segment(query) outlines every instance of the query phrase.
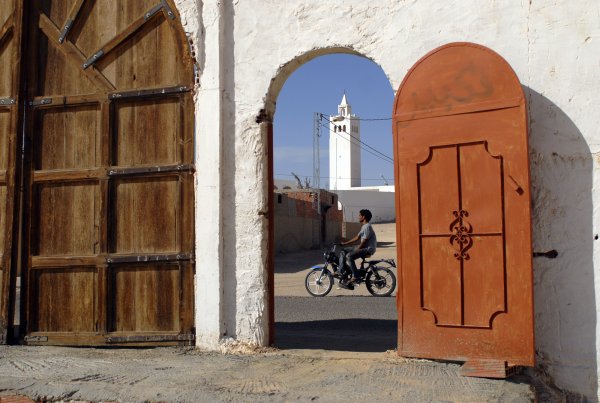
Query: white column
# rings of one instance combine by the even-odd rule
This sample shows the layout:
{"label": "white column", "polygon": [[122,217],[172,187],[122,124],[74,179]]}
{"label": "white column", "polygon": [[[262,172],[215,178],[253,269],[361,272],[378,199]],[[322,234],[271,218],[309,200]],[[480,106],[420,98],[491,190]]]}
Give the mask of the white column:
{"label": "white column", "polygon": [[[202,12],[200,24],[205,30],[203,39],[198,37],[197,44],[204,44],[204,52],[199,52],[204,59],[198,61],[203,70],[200,77],[200,88],[196,99],[195,196],[195,235],[196,243],[195,310],[196,346],[204,349],[217,350],[223,333],[223,248],[221,235],[223,226],[222,197],[222,179],[221,175],[223,124],[222,119],[223,87],[223,71],[220,41],[223,28],[222,5],[218,2],[204,1],[202,5]],[[203,24],[208,20],[211,24]]]}

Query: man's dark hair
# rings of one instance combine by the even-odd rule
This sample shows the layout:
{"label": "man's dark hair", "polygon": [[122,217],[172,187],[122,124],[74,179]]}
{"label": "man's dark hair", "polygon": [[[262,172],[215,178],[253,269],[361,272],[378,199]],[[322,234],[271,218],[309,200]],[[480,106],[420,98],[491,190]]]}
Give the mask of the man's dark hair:
{"label": "man's dark hair", "polygon": [[362,209],[361,211],[360,209],[360,214],[365,218],[367,222],[371,222],[370,221],[372,217],[372,213],[367,209]]}

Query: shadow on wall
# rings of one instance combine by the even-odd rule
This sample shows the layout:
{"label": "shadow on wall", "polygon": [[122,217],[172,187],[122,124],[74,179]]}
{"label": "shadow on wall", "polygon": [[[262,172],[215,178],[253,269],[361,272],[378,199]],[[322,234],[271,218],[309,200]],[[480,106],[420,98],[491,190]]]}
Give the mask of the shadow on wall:
{"label": "shadow on wall", "polygon": [[[226,69],[221,79],[225,92],[222,98],[223,127],[222,144],[227,146],[222,146],[223,171],[231,174],[222,176],[223,195],[222,199],[223,211],[231,212],[223,222],[222,232],[224,245],[236,245],[237,234],[236,227],[236,187],[234,174],[236,170],[236,164],[235,147],[230,145],[235,145],[235,117],[236,113],[235,92],[235,68]],[[236,337],[238,329],[236,319],[237,283],[236,270],[237,248],[228,248],[227,253],[223,253],[223,291],[225,304],[224,308],[225,316],[223,333],[227,337]],[[223,15],[224,21],[223,41],[225,45],[221,47],[224,66],[234,66],[234,10],[232,1],[224,1],[223,5],[224,9]]]}
{"label": "shadow on wall", "polygon": [[529,102],[530,142],[530,166],[532,190],[533,251],[544,252],[554,249],[558,251],[558,258],[535,257],[533,264],[537,368],[561,389],[580,393],[596,400],[598,384],[596,354],[596,307],[594,283],[593,250],[594,235],[593,230],[592,176],[593,162],[590,150],[583,136],[568,116],[556,105],[539,93],[524,86]]}

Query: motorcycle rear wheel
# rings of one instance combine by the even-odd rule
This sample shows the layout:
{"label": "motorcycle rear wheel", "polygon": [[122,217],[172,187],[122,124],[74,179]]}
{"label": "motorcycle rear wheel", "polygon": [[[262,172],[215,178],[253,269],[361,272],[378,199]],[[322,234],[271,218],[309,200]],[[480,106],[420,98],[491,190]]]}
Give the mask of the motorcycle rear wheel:
{"label": "motorcycle rear wheel", "polygon": [[334,279],[330,272],[321,268],[322,269],[311,270],[307,275],[305,279],[305,287],[309,294],[316,297],[321,297],[325,296],[330,292],[332,288],[334,283]]}
{"label": "motorcycle rear wheel", "polygon": [[[365,282],[366,287],[370,294],[377,297],[386,297],[392,294],[396,286],[396,278],[393,272],[387,268],[373,267],[373,270],[368,273]],[[375,272],[379,275],[378,277]]]}

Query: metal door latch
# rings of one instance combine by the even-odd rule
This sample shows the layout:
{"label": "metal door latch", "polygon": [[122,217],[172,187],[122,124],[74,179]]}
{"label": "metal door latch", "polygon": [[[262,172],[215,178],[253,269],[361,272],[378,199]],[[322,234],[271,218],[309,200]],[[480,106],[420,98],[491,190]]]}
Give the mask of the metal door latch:
{"label": "metal door latch", "polygon": [[554,259],[558,256],[558,252],[555,250],[549,250],[551,251],[543,252],[533,252],[533,257],[545,257],[550,259]]}

